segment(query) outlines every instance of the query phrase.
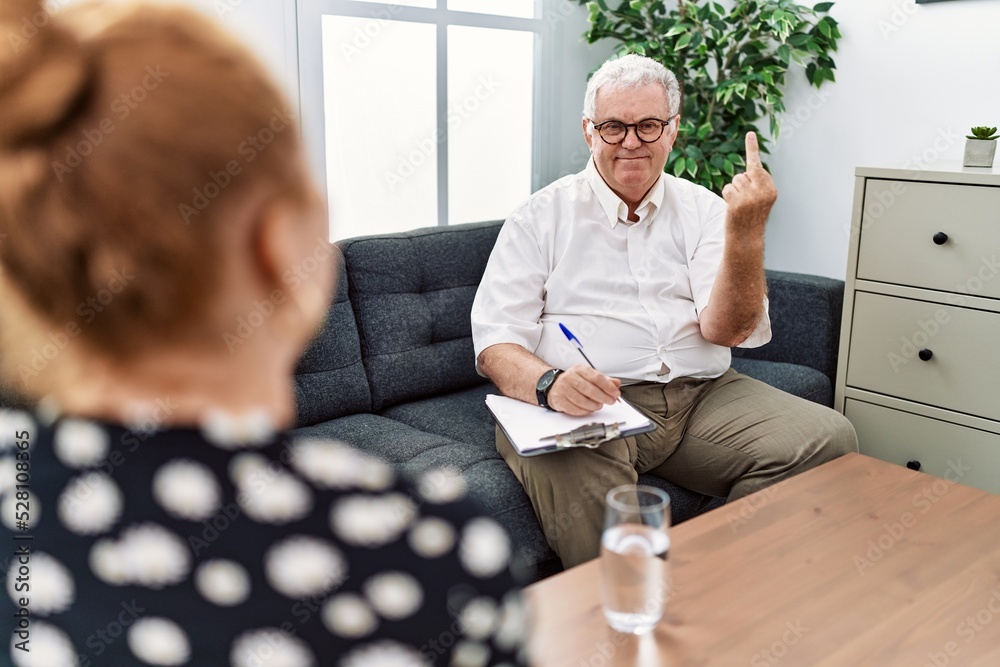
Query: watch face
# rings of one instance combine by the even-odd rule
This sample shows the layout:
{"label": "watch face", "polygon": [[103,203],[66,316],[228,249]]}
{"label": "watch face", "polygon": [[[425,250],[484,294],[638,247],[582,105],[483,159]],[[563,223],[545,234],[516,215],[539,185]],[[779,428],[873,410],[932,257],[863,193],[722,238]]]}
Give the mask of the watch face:
{"label": "watch face", "polygon": [[558,373],[558,369],[551,369],[542,375],[536,386],[536,390],[540,392],[545,392],[554,381]]}

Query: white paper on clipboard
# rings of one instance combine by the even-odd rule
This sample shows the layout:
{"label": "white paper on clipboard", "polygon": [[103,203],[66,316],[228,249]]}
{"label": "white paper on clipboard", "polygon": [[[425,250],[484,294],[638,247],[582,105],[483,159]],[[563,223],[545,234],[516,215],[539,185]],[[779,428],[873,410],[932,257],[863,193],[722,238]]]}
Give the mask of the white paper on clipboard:
{"label": "white paper on clipboard", "polygon": [[550,410],[515,399],[499,395],[491,394],[486,396],[486,405],[519,453],[525,457],[560,449],[550,440],[545,440],[546,437],[569,432],[575,428],[596,422],[605,424],[624,423],[619,427],[623,437],[653,430],[656,426],[646,416],[622,399],[588,415],[577,417]]}

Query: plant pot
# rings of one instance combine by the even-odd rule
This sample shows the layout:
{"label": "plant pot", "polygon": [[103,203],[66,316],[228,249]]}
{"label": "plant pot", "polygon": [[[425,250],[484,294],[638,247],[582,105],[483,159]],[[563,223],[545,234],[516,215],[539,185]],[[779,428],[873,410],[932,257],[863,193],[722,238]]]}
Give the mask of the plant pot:
{"label": "plant pot", "polygon": [[994,158],[996,152],[997,140],[967,139],[965,149],[963,165],[967,167],[982,167],[991,168],[993,164]]}

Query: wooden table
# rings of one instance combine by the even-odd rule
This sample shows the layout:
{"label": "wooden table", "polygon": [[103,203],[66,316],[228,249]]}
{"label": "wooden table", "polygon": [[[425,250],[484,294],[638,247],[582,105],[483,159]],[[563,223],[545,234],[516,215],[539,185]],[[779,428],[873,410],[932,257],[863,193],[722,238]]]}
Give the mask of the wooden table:
{"label": "wooden table", "polygon": [[[598,560],[591,561],[529,587],[526,596],[532,613],[532,662],[540,667],[670,666],[831,667],[879,666],[936,667],[1000,666],[1000,496],[853,453],[673,528],[670,560],[674,585],[664,618],[654,631],[640,638],[616,633],[607,626],[600,609]],[[956,481],[969,471],[956,458],[950,477]]]}

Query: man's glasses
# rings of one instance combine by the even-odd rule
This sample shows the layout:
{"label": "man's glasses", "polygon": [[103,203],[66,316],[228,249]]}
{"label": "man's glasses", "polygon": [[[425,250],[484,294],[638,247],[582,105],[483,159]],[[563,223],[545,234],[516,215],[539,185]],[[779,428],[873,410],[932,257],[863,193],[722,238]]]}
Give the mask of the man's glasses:
{"label": "man's glasses", "polygon": [[648,118],[633,124],[626,124],[614,119],[593,125],[604,142],[611,145],[621,144],[625,139],[629,128],[634,128],[637,138],[644,143],[653,143],[661,137],[665,128],[678,116],[676,114],[665,121],[655,118]]}

